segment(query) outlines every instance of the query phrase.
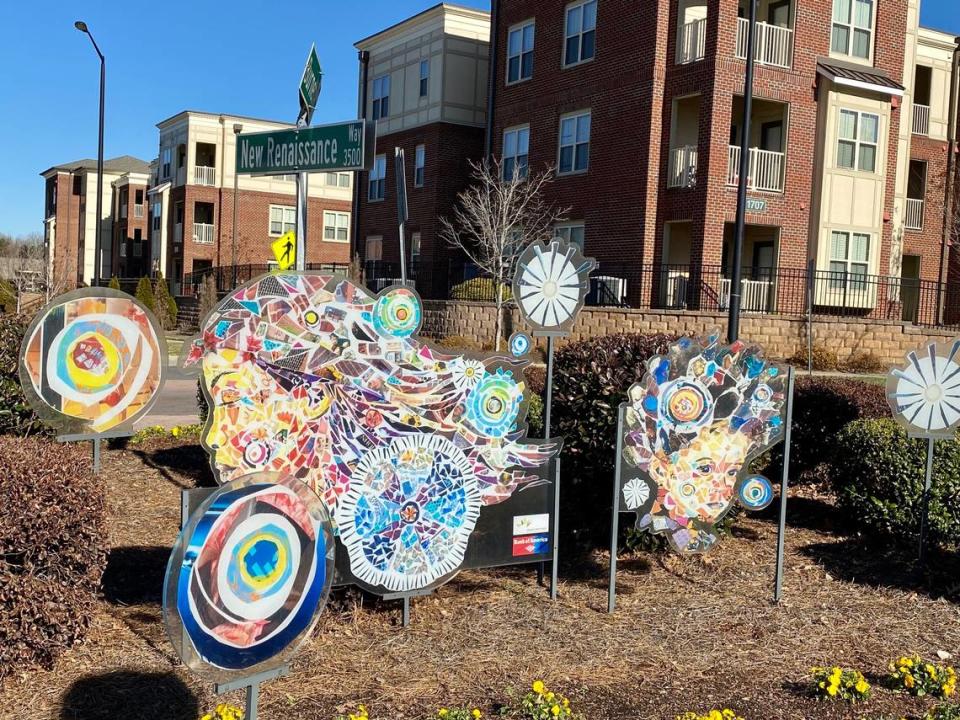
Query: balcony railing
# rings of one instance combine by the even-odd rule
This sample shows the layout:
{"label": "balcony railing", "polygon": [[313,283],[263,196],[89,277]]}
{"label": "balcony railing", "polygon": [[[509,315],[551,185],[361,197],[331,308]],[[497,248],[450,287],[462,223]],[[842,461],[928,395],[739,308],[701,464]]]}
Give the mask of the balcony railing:
{"label": "balcony railing", "polygon": [[[783,192],[784,153],[764,150],[757,148],[751,148],[749,158],[748,189],[757,191],[776,192]],[[729,146],[727,182],[727,186],[737,186],[739,181],[739,175],[741,151],[740,146]]]}
{"label": "balcony railing", "polygon": [[[741,284],[741,311],[747,313],[763,313],[768,311],[771,305],[773,282],[768,280],[756,280],[742,279]],[[722,309],[729,308],[731,286],[732,282],[729,278],[722,278],[719,283],[719,304]]]}
{"label": "balcony railing", "polygon": [[215,168],[213,167],[196,165],[194,168],[194,184],[211,186],[215,185]]}
{"label": "balcony railing", "polygon": [[906,203],[906,218],[905,227],[910,230],[923,230],[924,206],[924,200],[920,199],[907,198]]}
{"label": "balcony railing", "polygon": [[214,241],[214,225],[205,223],[193,223],[193,241],[200,244],[212,244]]}
{"label": "balcony railing", "polygon": [[144,215],[144,204],[134,204],[134,218],[142,218]]}
{"label": "balcony railing", "polygon": [[[793,29],[774,25],[763,22],[756,22],[755,61],[760,64],[788,68],[792,67],[793,45]],[[749,20],[745,18],[738,18],[738,23],[736,43],[736,57],[740,59],[746,59],[749,30]]]}
{"label": "balcony railing", "polygon": [[669,171],[667,182],[667,188],[687,188],[696,186],[696,176],[698,157],[698,146],[684,146],[670,150]]}
{"label": "balcony railing", "polygon": [[706,18],[685,23],[681,29],[678,52],[678,64],[686,64],[700,60],[705,57],[706,22]]}
{"label": "balcony railing", "polygon": [[930,106],[918,103],[913,103],[913,113],[912,130],[913,134],[925,136],[929,135],[929,128]]}

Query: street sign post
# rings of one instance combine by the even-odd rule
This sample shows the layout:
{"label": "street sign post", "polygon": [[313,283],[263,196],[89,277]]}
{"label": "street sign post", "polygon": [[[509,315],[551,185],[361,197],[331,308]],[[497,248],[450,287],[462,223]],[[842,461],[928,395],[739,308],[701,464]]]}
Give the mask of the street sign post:
{"label": "street sign post", "polygon": [[359,171],[371,167],[374,153],[374,126],[372,121],[357,120],[340,123],[304,128],[295,128],[242,134],[238,137],[236,161],[237,171],[242,174],[291,174],[303,172],[346,171]]}
{"label": "street sign post", "polygon": [[323,74],[314,44],[312,45],[307,59],[299,87],[300,113],[297,124],[309,125],[320,93]]}
{"label": "street sign post", "polygon": [[395,147],[395,169],[397,181],[397,201],[399,232],[399,240],[401,279],[402,284],[406,285],[407,279],[405,249],[405,224],[408,218],[408,211],[406,185],[405,164],[404,150],[400,147]]}
{"label": "street sign post", "polygon": [[275,257],[279,269],[283,271],[288,269],[296,263],[297,257],[297,249],[296,234],[291,230],[285,233],[271,243],[271,248]]}

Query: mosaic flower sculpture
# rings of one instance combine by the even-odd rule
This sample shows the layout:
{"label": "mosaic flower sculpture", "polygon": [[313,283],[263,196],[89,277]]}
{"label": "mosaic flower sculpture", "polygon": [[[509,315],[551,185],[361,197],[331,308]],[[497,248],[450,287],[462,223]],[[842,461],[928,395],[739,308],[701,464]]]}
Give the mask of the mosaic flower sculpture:
{"label": "mosaic flower sculpture", "polygon": [[891,370],[887,383],[887,398],[895,419],[914,437],[941,439],[952,438],[955,430],[960,424],[960,338],[950,343],[929,343],[921,353],[914,351],[907,353],[905,366]]}
{"label": "mosaic flower sculpture", "polygon": [[568,333],[589,289],[589,274],[595,265],[595,260],[583,257],[578,248],[556,238],[547,245],[538,242],[529,245],[519,257],[513,285],[513,295],[517,300],[521,315],[533,329],[534,335],[564,335]]}
{"label": "mosaic flower sculpture", "polygon": [[524,385],[514,377],[509,360],[469,358],[441,353],[414,338],[423,314],[418,296],[409,288],[392,288],[376,296],[344,279],[329,275],[289,273],[262,277],[229,294],[204,321],[200,337],[186,350],[185,367],[201,367],[203,384],[211,407],[203,440],[220,483],[257,471],[281,472],[299,478],[324,499],[336,529],[349,550],[351,572],[362,582],[392,591],[421,589],[446,577],[461,564],[466,543],[481,508],[508,500],[518,488],[541,482],[539,471],[557,448],[523,440]]}
{"label": "mosaic flower sculpture", "polygon": [[778,367],[763,360],[757,347],[738,342],[724,347],[716,333],[701,339],[682,338],[670,348],[668,355],[651,358],[644,380],[630,388],[625,417],[625,438],[621,469],[622,497],[626,508],[638,512],[637,528],[666,534],[674,550],[683,553],[704,552],[718,541],[716,525],[737,501],[752,511],[769,505],[774,494],[768,479],[747,473],[750,461],[779,440],[783,429],[786,376]]}

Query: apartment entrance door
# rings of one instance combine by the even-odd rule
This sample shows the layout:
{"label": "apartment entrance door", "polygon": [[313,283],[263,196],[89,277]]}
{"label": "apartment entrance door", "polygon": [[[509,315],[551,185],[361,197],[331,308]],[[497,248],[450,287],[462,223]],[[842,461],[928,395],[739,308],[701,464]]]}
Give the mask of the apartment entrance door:
{"label": "apartment entrance door", "polygon": [[920,263],[921,258],[917,255],[904,255],[902,259],[901,280],[902,321],[915,323],[918,317],[919,303]]}
{"label": "apartment entrance door", "polygon": [[753,247],[752,270],[753,279],[768,281],[772,280],[775,261],[775,245],[773,241],[755,241]]}

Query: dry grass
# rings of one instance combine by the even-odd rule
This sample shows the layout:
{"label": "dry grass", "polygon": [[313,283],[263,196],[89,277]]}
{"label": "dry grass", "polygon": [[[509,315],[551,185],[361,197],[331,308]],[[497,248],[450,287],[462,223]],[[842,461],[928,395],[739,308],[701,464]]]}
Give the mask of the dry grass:
{"label": "dry grass", "polygon": [[[821,704],[805,696],[804,685],[812,664],[839,663],[879,675],[890,658],[909,652],[930,656],[942,649],[960,656],[960,596],[948,582],[960,580],[950,558],[939,558],[921,590],[908,553],[869,551],[859,540],[831,532],[840,523],[824,498],[804,497],[792,502],[784,602],[778,606],[770,601],[775,541],[773,515],[743,519],[715,553],[703,558],[639,555],[620,559],[618,612],[606,614],[606,557],[600,552],[562,565],[560,599],[552,604],[530,568],[464,573],[430,597],[414,601],[411,627],[400,628],[399,603],[384,603],[351,590],[336,591],[313,639],[305,647],[289,676],[264,686],[261,706],[263,718],[327,719],[356,702],[365,702],[376,719],[434,717],[437,707],[458,703],[478,705],[490,715],[537,677],[565,692],[590,719],[645,718],[670,720],[681,711],[730,705],[750,720],[867,718],[883,713],[916,717],[931,703],[878,690],[865,706]],[[176,660],[160,622],[160,594],[167,553],[178,529],[180,489],[210,482],[204,455],[197,447],[178,447],[164,438],[141,448],[115,449],[106,455],[104,477],[109,487],[112,553],[103,595],[87,642],[68,653],[52,672],[27,672],[13,678],[0,690],[0,718],[30,718],[190,720],[216,702],[208,686],[193,679]]]}

